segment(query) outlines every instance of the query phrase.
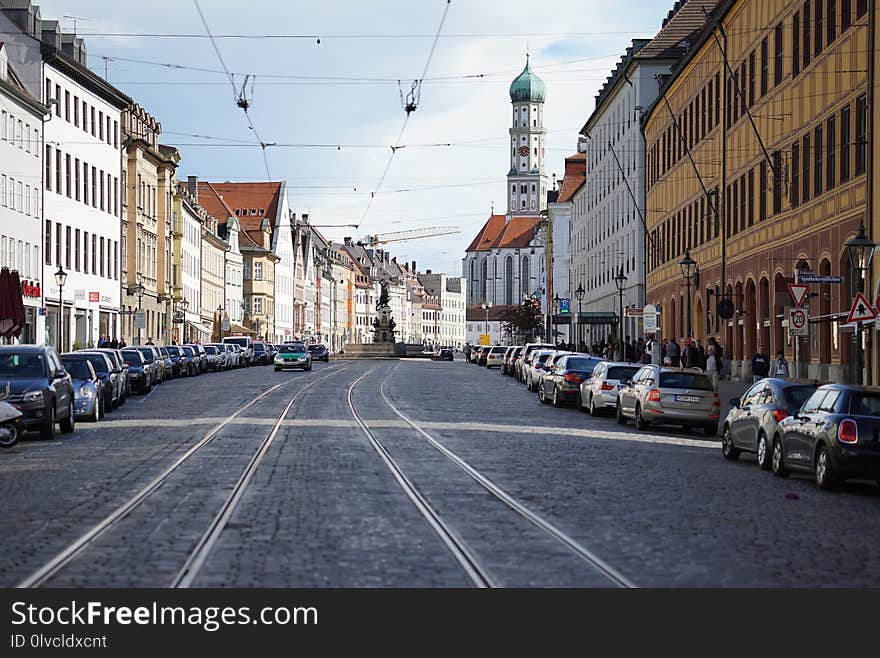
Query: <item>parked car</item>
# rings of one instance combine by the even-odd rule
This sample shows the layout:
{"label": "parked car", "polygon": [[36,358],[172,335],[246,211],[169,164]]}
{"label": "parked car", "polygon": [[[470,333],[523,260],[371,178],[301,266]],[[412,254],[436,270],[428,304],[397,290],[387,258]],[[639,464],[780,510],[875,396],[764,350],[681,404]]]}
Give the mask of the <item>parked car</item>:
{"label": "parked car", "polygon": [[580,385],[580,393],[581,407],[589,410],[592,416],[598,416],[603,411],[616,409],[618,393],[635,375],[640,369],[641,365],[621,362],[600,362],[593,370],[592,375]]}
{"label": "parked car", "polygon": [[476,349],[476,353],[472,355],[472,361],[479,366],[486,366],[486,356],[491,346],[478,346]]}
{"label": "parked car", "polygon": [[177,378],[186,374],[182,354],[182,347],[175,345],[166,347],[172,366],[172,371],[173,377]]}
{"label": "parked car", "polygon": [[820,489],[831,489],[840,481],[853,478],[869,478],[880,484],[880,446],[877,438],[880,434],[880,389],[873,387],[854,386],[838,384],[826,384],[815,391],[796,413],[785,418],[779,424],[779,433],[773,440],[771,456],[771,468],[775,476],[785,477],[790,470],[812,473],[816,484]]}
{"label": "parked car", "polygon": [[228,364],[228,368],[240,368],[240,348],[235,345],[227,343],[221,343],[227,354]]}
{"label": "parked car", "polygon": [[184,375],[190,377],[200,374],[200,363],[193,345],[180,345],[181,355],[181,370]]}
{"label": "parked car", "polygon": [[208,370],[208,362],[207,355],[202,345],[197,343],[191,343],[186,346],[191,348],[193,352],[193,358],[199,374],[205,374]]}
{"label": "parked car", "polygon": [[529,391],[537,392],[540,379],[544,373],[544,366],[547,361],[558,350],[552,349],[550,350],[536,350],[530,356],[530,361],[523,365],[524,381]]}
{"label": "parked car", "polygon": [[227,359],[225,351],[222,347],[218,348],[216,345],[210,344],[204,346],[208,361],[208,369],[218,372],[224,370]]}
{"label": "parked car", "polygon": [[256,341],[253,343],[254,359],[254,364],[259,365],[268,365],[270,362],[270,353],[265,343],[260,341]]}
{"label": "parked car", "polygon": [[513,362],[516,357],[522,350],[522,346],[509,346],[507,349],[503,357],[501,365],[501,374],[508,375],[513,375],[512,370]]}
{"label": "parked car", "polygon": [[552,402],[554,407],[560,407],[567,403],[576,403],[580,394],[580,385],[591,376],[595,368],[602,363],[602,359],[580,354],[563,354],[555,356],[552,363],[546,370],[539,384],[539,399],[544,403]]}
{"label": "parked car", "polygon": [[114,367],[115,373],[118,377],[118,389],[117,394],[119,401],[119,406],[124,405],[131,392],[131,384],[127,366],[126,366],[119,350],[110,348],[98,348],[85,351],[104,353],[109,357]]}
{"label": "parked car", "polygon": [[174,365],[167,347],[163,346],[158,347],[164,368],[163,373],[163,380],[174,379]]}
{"label": "parked car", "polygon": [[160,361],[158,352],[154,346],[135,346],[131,349],[134,349],[143,355],[144,369],[149,382],[148,390],[162,382],[162,376],[164,369],[164,364]]}
{"label": "parked car", "polygon": [[75,397],[71,378],[54,349],[47,346],[0,346],[0,379],[9,383],[9,395],[6,401],[20,411],[25,429],[38,429],[42,438],[53,439],[55,435],[55,423],[59,424],[62,433],[72,433],[75,428]]}
{"label": "parked car", "polygon": [[502,362],[504,355],[507,350],[506,346],[495,345],[497,346],[491,346],[485,353],[485,357],[484,357],[486,368],[501,367]]}
{"label": "parked car", "polygon": [[128,367],[132,383],[132,390],[145,394],[149,393],[152,389],[152,379],[150,369],[143,354],[140,350],[133,348],[126,348],[121,351],[124,362]]}
{"label": "parked car", "polygon": [[533,351],[540,349],[551,349],[555,350],[556,346],[551,344],[537,343],[526,343],[514,362],[514,373],[517,380],[521,382],[525,383],[525,374],[523,366]]}
{"label": "parked car", "polygon": [[319,360],[320,361],[329,362],[329,352],[326,346],[322,344],[315,344],[307,346],[309,351],[310,351],[313,361]]}
{"label": "parked car", "polygon": [[288,368],[300,368],[308,372],[312,369],[312,358],[310,353],[303,343],[285,343],[281,347],[274,360],[274,368],[276,372]]}
{"label": "parked car", "polygon": [[628,419],[634,419],[637,430],[645,430],[651,425],[678,425],[686,428],[701,427],[706,435],[717,435],[720,413],[720,400],[707,374],[694,369],[676,368],[647,365],[640,368],[629,384],[619,391],[616,409],[617,423],[626,424]]}
{"label": "parked car", "polygon": [[107,355],[99,352],[80,351],[62,355],[62,357],[78,357],[89,361],[101,383],[101,392],[102,409],[105,414],[118,406],[118,395],[120,388],[120,379],[119,374],[114,374],[113,364]]}
{"label": "parked car", "polygon": [[736,460],[741,452],[748,452],[757,454],[758,465],[764,470],[771,468],[771,441],[780,433],[779,424],[784,418],[797,413],[803,404],[816,390],[816,385],[795,383],[783,379],[767,378],[761,380],[745,392],[741,398],[730,399],[732,408],[722,424],[722,454],[726,459]]}
{"label": "parked car", "polygon": [[223,343],[228,343],[238,345],[243,351],[241,362],[241,366],[249,366],[252,364],[254,355],[253,346],[253,339],[249,336],[231,336],[223,338]]}
{"label": "parked car", "polygon": [[73,354],[61,354],[61,362],[71,377],[74,394],[74,409],[76,418],[92,422],[96,422],[105,415],[104,407],[102,401],[102,391],[104,384],[99,378],[89,360],[73,352]]}

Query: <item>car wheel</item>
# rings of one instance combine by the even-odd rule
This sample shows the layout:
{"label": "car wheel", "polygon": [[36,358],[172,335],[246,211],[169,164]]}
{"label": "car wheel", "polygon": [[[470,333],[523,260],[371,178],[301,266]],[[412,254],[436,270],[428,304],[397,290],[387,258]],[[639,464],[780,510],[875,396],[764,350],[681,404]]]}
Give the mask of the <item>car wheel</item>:
{"label": "car wheel", "polygon": [[61,432],[66,434],[73,433],[75,429],[75,418],[74,405],[72,400],[69,404],[68,417],[60,422],[60,426]]}
{"label": "car wheel", "polygon": [[555,408],[562,408],[563,404],[559,397],[558,389],[554,385],[554,392],[552,400],[552,403]]}
{"label": "car wheel", "polygon": [[598,417],[600,414],[600,410],[596,407],[595,402],[595,396],[591,394],[589,404],[589,412],[592,417]]}
{"label": "car wheel", "polygon": [[627,425],[627,419],[623,414],[621,405],[619,399],[616,408],[616,420],[619,425]]}
{"label": "car wheel", "polygon": [[816,456],[815,463],[815,481],[818,488],[826,491],[832,489],[836,483],[836,479],[829,451],[824,444],[819,446]]}
{"label": "car wheel", "polygon": [[756,454],[757,452],[757,462],[759,467],[763,470],[769,470],[771,465],[770,452],[766,435],[762,432],[760,432],[758,438]]}
{"label": "car wheel", "polygon": [[786,477],[788,472],[784,464],[784,456],[781,437],[777,437],[774,441],[771,453],[771,470],[773,474],[778,477]]}
{"label": "car wheel", "polygon": [[538,390],[538,397],[541,402],[546,404],[548,401],[546,398],[546,394],[543,386],[540,386]]}
{"label": "car wheel", "polygon": [[92,413],[89,418],[89,421],[96,423],[100,420],[100,413],[99,406],[96,400],[93,405],[93,409]]}
{"label": "car wheel", "polygon": [[722,454],[724,458],[731,461],[735,461],[739,458],[741,451],[733,446],[729,425],[725,425],[722,436]]}
{"label": "car wheel", "polygon": [[648,425],[643,416],[640,404],[637,404],[635,411],[635,426],[637,430],[642,431],[647,429]]}
{"label": "car wheel", "polygon": [[49,415],[45,424],[40,427],[40,438],[47,440],[51,440],[55,438],[55,410],[53,405],[49,410]]}

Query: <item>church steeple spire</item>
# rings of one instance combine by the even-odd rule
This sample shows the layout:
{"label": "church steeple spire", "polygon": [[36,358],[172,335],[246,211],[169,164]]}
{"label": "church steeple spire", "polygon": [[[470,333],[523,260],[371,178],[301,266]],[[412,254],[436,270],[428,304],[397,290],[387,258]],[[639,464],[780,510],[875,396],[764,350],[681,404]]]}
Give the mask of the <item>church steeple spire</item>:
{"label": "church steeple spire", "polygon": [[546,88],[543,81],[530,69],[530,57],[527,50],[525,69],[512,82],[510,88],[510,96],[513,107],[512,126],[510,130],[511,142],[510,168],[508,175],[509,192],[508,197],[508,215],[535,215],[546,207],[547,182],[544,173],[544,145],[545,131],[543,127],[543,105],[546,94]]}

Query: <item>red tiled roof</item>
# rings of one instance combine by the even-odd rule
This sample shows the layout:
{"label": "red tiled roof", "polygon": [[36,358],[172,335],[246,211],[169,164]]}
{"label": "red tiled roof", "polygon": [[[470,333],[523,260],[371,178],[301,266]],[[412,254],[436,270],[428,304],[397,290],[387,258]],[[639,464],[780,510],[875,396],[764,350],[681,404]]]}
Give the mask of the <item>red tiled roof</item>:
{"label": "red tiled roof", "polygon": [[586,153],[579,153],[565,158],[565,172],[562,184],[559,191],[557,202],[565,202],[570,200],[578,189],[585,183],[586,169]]}
{"label": "red tiled roof", "polygon": [[513,216],[508,223],[506,215],[492,215],[466,250],[467,252],[478,251],[486,251],[496,248],[512,248],[523,247],[533,238],[542,219],[538,216]]}

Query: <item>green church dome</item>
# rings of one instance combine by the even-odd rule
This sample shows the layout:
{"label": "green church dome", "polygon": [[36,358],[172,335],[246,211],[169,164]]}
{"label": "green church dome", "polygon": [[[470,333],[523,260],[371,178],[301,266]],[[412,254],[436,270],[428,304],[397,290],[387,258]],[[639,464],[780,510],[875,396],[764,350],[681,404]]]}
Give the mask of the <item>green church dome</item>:
{"label": "green church dome", "polygon": [[529,65],[528,56],[527,63],[522,73],[513,80],[510,87],[510,96],[512,102],[544,102],[546,93],[545,84],[537,75],[533,73]]}

